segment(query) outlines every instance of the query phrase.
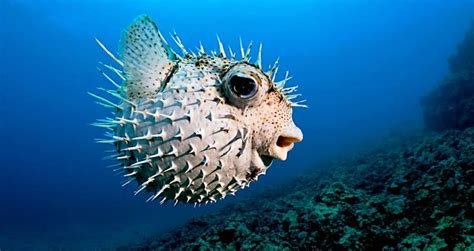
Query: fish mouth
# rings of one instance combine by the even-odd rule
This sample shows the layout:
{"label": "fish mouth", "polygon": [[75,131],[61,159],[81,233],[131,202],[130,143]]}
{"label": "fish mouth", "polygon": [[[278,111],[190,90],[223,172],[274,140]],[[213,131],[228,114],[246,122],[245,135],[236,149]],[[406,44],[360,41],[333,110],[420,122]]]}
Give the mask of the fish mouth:
{"label": "fish mouth", "polygon": [[286,160],[287,158],[288,152],[293,149],[294,145],[294,143],[302,141],[303,137],[301,130],[299,128],[295,127],[294,129],[290,131],[284,132],[275,139],[274,143],[270,146],[269,151],[271,157],[281,160]]}

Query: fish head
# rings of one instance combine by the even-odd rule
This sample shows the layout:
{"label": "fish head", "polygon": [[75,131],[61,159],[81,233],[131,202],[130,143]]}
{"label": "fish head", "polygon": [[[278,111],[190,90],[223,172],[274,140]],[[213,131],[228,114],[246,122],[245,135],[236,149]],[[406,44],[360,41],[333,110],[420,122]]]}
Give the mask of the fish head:
{"label": "fish head", "polygon": [[270,77],[261,70],[258,66],[243,62],[234,64],[224,75],[222,84],[226,101],[229,111],[237,117],[236,123],[240,123],[239,127],[244,128],[249,132],[252,147],[267,165],[270,160],[274,158],[281,160],[286,160],[287,154],[293,147],[293,143],[301,141],[303,136],[301,131],[294,123],[292,117],[292,107],[284,93],[275,86]]}

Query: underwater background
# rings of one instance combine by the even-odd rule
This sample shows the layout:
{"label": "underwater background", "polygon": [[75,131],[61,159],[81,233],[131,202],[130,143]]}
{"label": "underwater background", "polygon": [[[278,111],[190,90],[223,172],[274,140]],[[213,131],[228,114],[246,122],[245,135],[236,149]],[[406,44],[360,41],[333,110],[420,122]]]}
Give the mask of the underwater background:
{"label": "underwater background", "polygon": [[[236,212],[250,214],[258,209],[261,192],[276,188],[282,193],[309,186],[305,177],[316,177],[330,162],[339,161],[350,155],[378,144],[388,136],[423,131],[427,116],[420,100],[438,86],[450,70],[448,57],[456,53],[458,44],[463,40],[474,17],[474,1],[216,1],[51,1],[0,0],[0,78],[2,89],[0,93],[0,138],[2,143],[0,157],[0,250],[89,250],[93,248],[158,248],[141,244],[150,238],[159,237],[194,217],[206,214],[214,215],[224,207],[231,213],[237,208],[230,205],[243,205]],[[287,69],[294,78],[289,82],[298,85],[309,108],[294,110],[294,120],[304,133],[304,140],[296,145],[286,162],[275,161],[267,174],[237,195],[214,204],[195,208],[191,206],[153,203],[145,203],[145,197],[133,197],[133,187],[120,188],[121,177],[104,167],[112,163],[102,160],[108,148],[93,142],[103,131],[89,125],[96,119],[107,115],[107,111],[96,106],[88,93],[106,82],[96,69],[97,63],[108,59],[93,39],[97,37],[115,52],[122,30],[137,16],[145,13],[152,17],[164,35],[176,30],[187,48],[196,48],[200,40],[206,48],[217,48],[216,32],[226,45],[238,48],[239,39],[263,43],[263,64],[268,65],[280,58],[280,78]],[[408,148],[419,143],[410,141],[408,137],[388,149]],[[431,126],[432,129],[465,129],[454,126]],[[363,248],[359,246],[330,246],[334,248]],[[472,131],[462,133],[469,143]],[[458,134],[443,136],[449,141]],[[392,163],[388,154],[380,157]],[[338,171],[340,178],[350,172]],[[196,234],[203,229],[188,228]],[[246,200],[254,203],[234,204]],[[469,149],[464,155],[473,155]],[[299,248],[316,248],[310,245]]]}

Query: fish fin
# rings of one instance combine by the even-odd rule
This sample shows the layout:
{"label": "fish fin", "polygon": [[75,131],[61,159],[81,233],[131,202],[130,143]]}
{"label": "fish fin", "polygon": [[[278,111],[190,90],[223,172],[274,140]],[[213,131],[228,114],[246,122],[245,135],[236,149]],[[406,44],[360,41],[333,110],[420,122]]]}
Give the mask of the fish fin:
{"label": "fish fin", "polygon": [[124,88],[128,98],[133,99],[147,97],[152,97],[164,88],[166,81],[171,74],[177,63],[175,59],[175,54],[171,49],[167,43],[162,37],[155,23],[147,15],[141,15],[135,19],[133,23],[126,29],[122,37],[120,48],[121,61],[122,61],[126,79],[124,83]]}

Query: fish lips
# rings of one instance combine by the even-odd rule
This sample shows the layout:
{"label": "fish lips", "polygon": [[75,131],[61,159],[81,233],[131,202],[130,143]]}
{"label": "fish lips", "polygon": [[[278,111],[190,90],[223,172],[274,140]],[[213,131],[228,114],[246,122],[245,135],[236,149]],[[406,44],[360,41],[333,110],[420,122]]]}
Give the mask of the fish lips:
{"label": "fish lips", "polygon": [[270,146],[268,150],[269,155],[276,159],[283,160],[287,159],[288,152],[292,150],[294,146],[294,143],[301,142],[303,139],[303,135],[300,129],[295,126],[291,126],[282,132],[274,141]]}

